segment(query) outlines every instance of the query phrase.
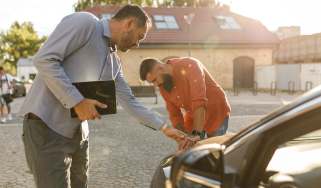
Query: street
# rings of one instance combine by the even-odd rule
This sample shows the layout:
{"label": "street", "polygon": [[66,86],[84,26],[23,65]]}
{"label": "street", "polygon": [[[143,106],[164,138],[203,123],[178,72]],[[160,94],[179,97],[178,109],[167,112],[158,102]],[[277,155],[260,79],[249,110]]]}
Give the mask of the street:
{"label": "street", "polygon": [[[117,115],[104,116],[102,120],[90,122],[90,172],[89,187],[98,188],[144,188],[148,187],[155,169],[159,161],[167,155],[175,151],[176,147],[175,143],[164,136],[160,133],[140,125],[136,120],[119,107]],[[15,118],[15,120],[4,124],[0,124],[0,188],[34,188],[32,176],[28,170],[26,164],[21,136],[22,127],[21,118]],[[237,132],[249,125],[252,122],[259,119],[273,110],[293,100],[296,96],[289,95],[281,93],[276,96],[272,96],[266,93],[259,93],[256,97],[249,93],[242,93],[238,96],[233,96],[233,93],[228,93],[228,97],[232,107],[232,111],[228,132]],[[166,116],[165,106],[163,101],[159,99],[159,104],[154,105],[154,98],[139,98],[145,105]],[[23,101],[22,97],[13,102],[13,112],[16,113]]]}

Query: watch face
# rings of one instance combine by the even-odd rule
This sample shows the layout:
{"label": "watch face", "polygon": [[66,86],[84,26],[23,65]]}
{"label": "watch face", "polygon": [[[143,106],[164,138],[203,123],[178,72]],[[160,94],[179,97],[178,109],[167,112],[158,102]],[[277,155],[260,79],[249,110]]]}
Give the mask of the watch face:
{"label": "watch face", "polygon": [[200,135],[201,140],[202,139],[205,139],[206,137],[207,136],[205,131],[202,131]]}
{"label": "watch face", "polygon": [[199,138],[202,139],[206,139],[207,137],[206,131],[199,131],[201,132],[194,130],[192,131],[192,135],[197,136],[201,137]]}

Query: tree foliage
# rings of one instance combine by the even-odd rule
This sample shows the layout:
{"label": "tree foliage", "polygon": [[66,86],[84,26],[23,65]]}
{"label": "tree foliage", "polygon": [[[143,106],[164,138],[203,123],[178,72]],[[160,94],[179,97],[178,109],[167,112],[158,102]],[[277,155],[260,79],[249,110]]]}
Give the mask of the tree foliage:
{"label": "tree foliage", "polygon": [[20,58],[25,58],[33,55],[37,52],[41,45],[46,39],[46,37],[39,37],[33,27],[32,23],[28,22],[24,22],[20,25],[18,22],[14,22],[11,26],[8,31],[0,33],[0,57],[5,64],[9,64],[15,67],[17,62]]}
{"label": "tree foliage", "polygon": [[216,5],[216,1],[214,0],[79,0],[74,6],[75,11],[81,11],[86,9],[87,8],[95,6],[104,5],[119,5],[132,4],[136,4],[142,6],[151,6],[155,4],[160,7],[211,7],[215,7]]}
{"label": "tree foliage", "polygon": [[74,6],[75,11],[81,11],[87,8],[95,6],[104,5],[119,5],[132,4],[136,4],[142,6],[151,6],[153,2],[153,0],[79,0]]}

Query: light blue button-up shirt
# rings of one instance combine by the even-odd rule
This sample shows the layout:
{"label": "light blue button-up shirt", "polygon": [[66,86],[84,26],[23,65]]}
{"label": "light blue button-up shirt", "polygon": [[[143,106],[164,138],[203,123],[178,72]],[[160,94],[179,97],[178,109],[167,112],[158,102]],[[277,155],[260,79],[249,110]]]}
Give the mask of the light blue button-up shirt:
{"label": "light blue button-up shirt", "polygon": [[130,88],[124,78],[120,60],[116,52],[112,52],[107,44],[108,39],[111,35],[110,33],[108,20],[98,20],[98,18],[91,13],[78,12],[67,16],[59,23],[52,34],[34,57],[33,62],[38,70],[38,73],[32,87],[27,96],[19,114],[23,115],[30,112],[35,114],[39,117],[53,130],[66,137],[72,138],[75,133],[81,124],[82,129],[88,129],[88,125],[87,121],[82,122],[77,118],[71,118],[70,113],[70,109],[80,102],[84,98],[81,94],[71,83],[78,82],[104,80],[115,80],[117,99],[124,109],[135,117],[143,124],[154,129],[159,130],[165,122],[163,118],[146,108],[140,103],[136,99],[133,95]]}

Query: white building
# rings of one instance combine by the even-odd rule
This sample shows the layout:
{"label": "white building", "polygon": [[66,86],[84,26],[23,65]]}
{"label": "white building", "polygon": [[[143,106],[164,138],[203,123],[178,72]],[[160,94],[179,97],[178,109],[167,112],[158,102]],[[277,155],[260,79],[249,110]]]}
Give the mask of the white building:
{"label": "white building", "polygon": [[296,91],[306,91],[315,87],[321,85],[321,63],[316,63],[310,62],[312,63],[290,64],[282,64],[268,65],[256,66],[255,73],[255,80],[258,85],[258,88],[263,89],[271,89],[271,87],[275,87],[280,90],[288,90],[292,88]]}
{"label": "white building", "polygon": [[32,80],[34,79],[36,74],[37,74],[37,71],[32,61],[32,57],[27,57],[29,58],[21,58],[18,60],[17,67],[17,77],[22,80],[24,80],[26,81],[30,79]]}

